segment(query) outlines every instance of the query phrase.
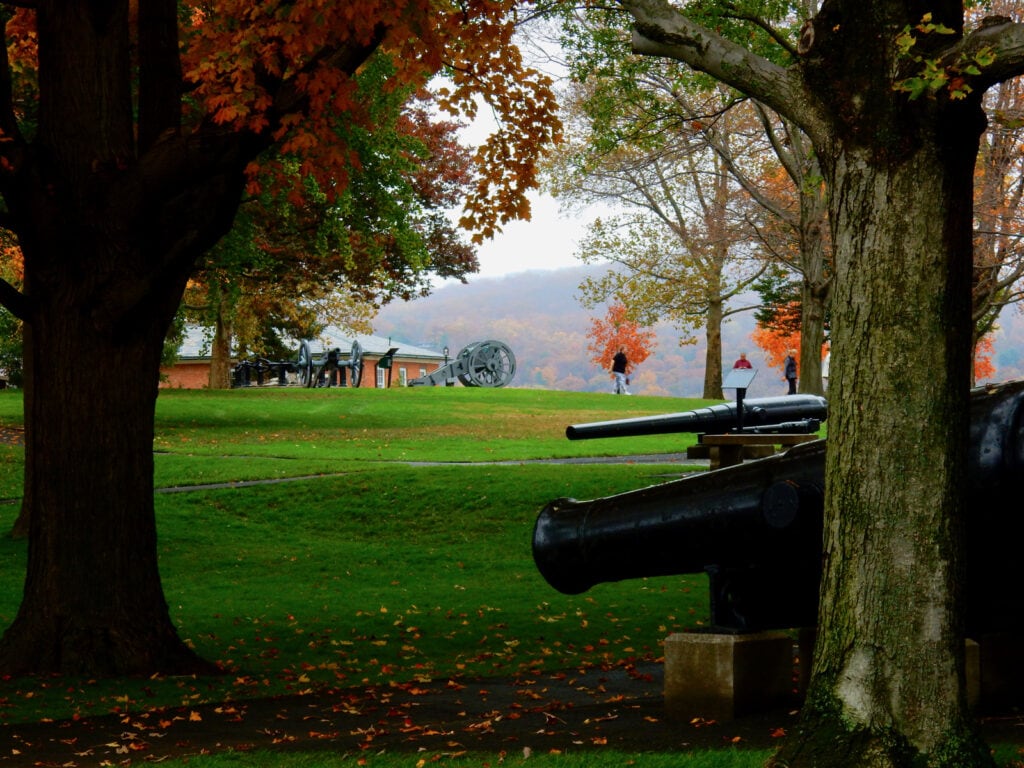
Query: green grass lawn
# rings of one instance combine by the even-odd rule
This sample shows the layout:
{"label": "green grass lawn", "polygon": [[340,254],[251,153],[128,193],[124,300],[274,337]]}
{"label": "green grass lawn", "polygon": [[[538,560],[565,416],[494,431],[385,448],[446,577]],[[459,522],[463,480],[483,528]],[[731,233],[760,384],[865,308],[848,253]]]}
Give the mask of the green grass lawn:
{"label": "green grass lawn", "polygon": [[[156,494],[161,567],[167,599],[181,635],[203,655],[231,671],[225,678],[194,684],[176,680],[68,681],[22,680],[0,682],[0,720],[9,723],[307,690],[319,686],[412,679],[421,675],[501,675],[520,669],[551,669],[630,658],[658,658],[665,633],[701,624],[708,612],[703,576],[626,581],[569,598],[551,589],[536,572],[530,550],[533,520],[546,503],[562,495],[589,498],[656,483],[682,468],[644,465],[573,466],[521,463],[537,458],[683,450],[693,435],[572,442],[563,437],[566,424],[688,409],[696,402],[507,389],[492,390],[457,387],[380,390],[257,390],[161,393],[156,411],[155,480],[161,492],[211,483],[276,482]],[[0,538],[0,622],[7,624],[17,611],[24,572],[26,542]],[[22,448],[2,447],[0,457],[0,526],[9,526],[18,512]],[[0,426],[21,424],[20,393],[1,392]]]}
{"label": "green grass lawn", "polygon": [[[639,579],[599,586],[582,595],[565,596],[550,588],[535,570],[530,549],[533,523],[541,507],[557,497],[593,498],[661,482],[686,470],[686,465],[527,464],[532,459],[681,452],[696,439],[690,434],[568,442],[563,433],[568,424],[689,410],[704,401],[521,390],[453,387],[380,390],[238,390],[223,392],[162,391],[156,413],[155,474],[161,574],[171,614],[183,638],[231,673],[217,679],[79,680],[37,678],[0,681],[0,723],[10,724],[269,696],[330,687],[446,676],[488,676],[660,658],[664,636],[708,621],[706,581],[702,575]],[[587,766],[631,765],[742,768],[762,764],[768,753],[725,749],[686,755],[587,755]],[[3,536],[0,540],[0,624],[9,624],[18,609],[25,566],[26,544]],[[282,766],[292,768],[341,764],[335,755],[226,754],[189,759],[188,766]],[[23,449],[0,445],[0,527],[9,527],[18,511]],[[1,391],[0,426],[20,426],[22,402],[18,392]],[[581,764],[573,755],[535,755],[529,762],[565,768]],[[413,756],[376,756],[373,766],[417,766]],[[471,756],[448,761],[456,765],[487,765],[489,757]]]}

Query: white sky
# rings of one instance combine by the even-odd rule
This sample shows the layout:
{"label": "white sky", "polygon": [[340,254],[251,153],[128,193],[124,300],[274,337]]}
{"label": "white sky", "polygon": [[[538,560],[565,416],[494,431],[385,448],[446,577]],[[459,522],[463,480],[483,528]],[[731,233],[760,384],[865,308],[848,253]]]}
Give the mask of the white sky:
{"label": "white sky", "polygon": [[515,221],[505,225],[502,232],[492,240],[484,242],[477,250],[480,267],[477,277],[495,277],[531,270],[549,270],[577,266],[582,263],[575,257],[579,242],[584,235],[589,218],[585,216],[562,216],[557,201],[547,195],[538,192],[531,195],[532,217],[530,221]]}
{"label": "white sky", "polygon": [[[551,270],[581,265],[575,255],[589,223],[604,210],[599,206],[579,213],[561,215],[557,201],[549,195],[536,191],[530,194],[532,216],[529,221],[516,221],[503,226],[503,232],[476,248],[481,270],[475,277],[497,277],[531,270]],[[558,81],[567,75],[555,42],[555,30],[544,31],[542,22],[533,35],[519,40],[524,54],[531,64]],[[476,118],[460,132],[462,140],[468,147],[482,144],[490,133],[497,127],[492,112],[482,99],[478,99]]]}

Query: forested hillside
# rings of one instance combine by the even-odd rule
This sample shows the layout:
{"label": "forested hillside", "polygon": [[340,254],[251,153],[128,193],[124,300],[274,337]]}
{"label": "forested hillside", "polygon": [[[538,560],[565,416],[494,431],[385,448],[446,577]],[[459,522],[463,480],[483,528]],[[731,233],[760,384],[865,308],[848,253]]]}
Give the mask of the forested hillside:
{"label": "forested hillside", "polygon": [[[517,368],[513,386],[585,391],[611,391],[611,377],[592,363],[587,348],[590,317],[603,316],[604,310],[587,311],[576,301],[577,287],[588,271],[605,267],[582,267],[521,273],[501,278],[479,278],[466,285],[446,285],[427,298],[383,308],[374,324],[376,334],[439,351],[448,345],[452,356],[472,341],[497,338],[510,346],[516,356]],[[679,346],[680,333],[667,324],[656,325],[657,348],[638,370],[631,387],[636,394],[699,397],[702,391],[705,346],[701,337],[696,343]],[[723,326],[724,357],[728,362],[745,350],[759,372],[747,394],[756,397],[785,394],[786,388],[780,371],[766,368],[763,357],[749,337],[754,325],[753,314],[741,314]],[[1024,377],[1024,320],[1016,310],[1005,311],[995,345],[996,380]]]}

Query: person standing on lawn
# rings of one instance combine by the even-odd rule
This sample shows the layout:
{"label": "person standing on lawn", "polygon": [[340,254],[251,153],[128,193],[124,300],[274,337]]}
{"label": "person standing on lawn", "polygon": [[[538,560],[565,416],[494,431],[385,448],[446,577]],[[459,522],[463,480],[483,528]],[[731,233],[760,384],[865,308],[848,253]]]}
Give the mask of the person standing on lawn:
{"label": "person standing on lawn", "polygon": [[797,370],[796,349],[790,349],[784,361],[784,365],[785,377],[789,385],[788,394],[793,395],[797,394]]}
{"label": "person standing on lawn", "polygon": [[624,348],[620,346],[617,352],[613,357],[612,372],[615,381],[614,388],[615,394],[632,394],[627,390],[628,381],[627,377],[628,367],[628,359],[625,353]]}

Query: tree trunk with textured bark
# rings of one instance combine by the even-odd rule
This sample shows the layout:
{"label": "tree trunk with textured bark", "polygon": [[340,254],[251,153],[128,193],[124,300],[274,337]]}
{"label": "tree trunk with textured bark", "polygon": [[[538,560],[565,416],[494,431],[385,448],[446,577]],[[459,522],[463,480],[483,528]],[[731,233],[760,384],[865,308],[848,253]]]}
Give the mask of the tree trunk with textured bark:
{"label": "tree trunk with textured bark", "polygon": [[965,700],[961,583],[963,560],[962,518],[971,330],[969,292],[971,276],[971,146],[982,128],[977,111],[967,107],[938,128],[919,130],[917,150],[892,162],[866,146],[841,147],[830,164],[837,271],[832,301],[833,314],[826,527],[820,622],[812,684],[799,731],[791,736],[774,764],[791,768],[828,764],[836,768],[905,766],[924,755],[928,765],[989,765],[987,750],[978,737]]}
{"label": "tree trunk with textured bark", "polygon": [[702,398],[707,399],[723,399],[723,391],[722,386],[723,380],[722,371],[723,357],[721,328],[723,320],[722,302],[711,300],[708,305],[705,335],[706,340],[705,373]]}
{"label": "tree trunk with textured bark", "polygon": [[[241,197],[245,165],[258,148],[254,138],[180,134],[180,95],[170,83],[180,83],[174,0],[152,0],[139,8],[143,42],[136,55],[130,47],[132,17],[127,3],[69,2],[40,4],[37,13],[40,105],[38,129],[14,180],[2,179],[8,225],[17,233],[25,264],[24,293],[3,299],[25,322],[25,480],[23,509],[18,524],[28,531],[29,553],[25,586],[19,612],[0,640],[0,673],[57,673],[90,676],[215,671],[180,639],[170,617],[159,577],[153,493],[153,422],[163,341],[196,258],[228,230]],[[141,58],[142,95],[136,105],[130,85],[134,54]],[[11,141],[25,141],[7,113],[0,111],[3,128]]]}
{"label": "tree trunk with textured bark", "polygon": [[[831,301],[832,323],[823,577],[818,632],[810,686],[799,729],[791,733],[772,763],[778,768],[928,768],[993,765],[966,704],[961,579],[965,546],[963,522],[971,350],[972,204],[973,169],[984,121],[980,96],[992,83],[1024,73],[1024,26],[1005,19],[986,20],[975,30],[964,30],[963,5],[952,1],[928,8],[903,0],[827,0],[800,33],[797,65],[782,68],[692,22],[679,8],[661,0],[619,0],[635,18],[634,51],[677,58],[748,93],[800,125],[814,143],[827,185],[835,267]],[[912,100],[904,90],[924,82],[931,87]],[[946,77],[921,81],[931,71]]]}
{"label": "tree trunk with textured bark", "polygon": [[217,307],[214,337],[211,343],[211,364],[208,385],[210,389],[228,389],[231,385],[231,356],[232,324],[230,318],[226,316],[223,300]]}
{"label": "tree trunk with textured bark", "polygon": [[[26,388],[26,497],[32,501],[28,522],[31,553],[21,608],[0,644],[0,665],[7,674],[51,672],[88,675],[152,674],[157,671],[210,672],[215,667],[200,660],[180,639],[170,619],[159,576],[153,494],[153,426],[161,344],[167,318],[165,311],[144,312],[112,325],[83,321],[90,316],[91,287],[77,283],[44,288],[32,294],[40,304],[25,338]],[[52,302],[79,312],[55,311],[44,306]]]}

